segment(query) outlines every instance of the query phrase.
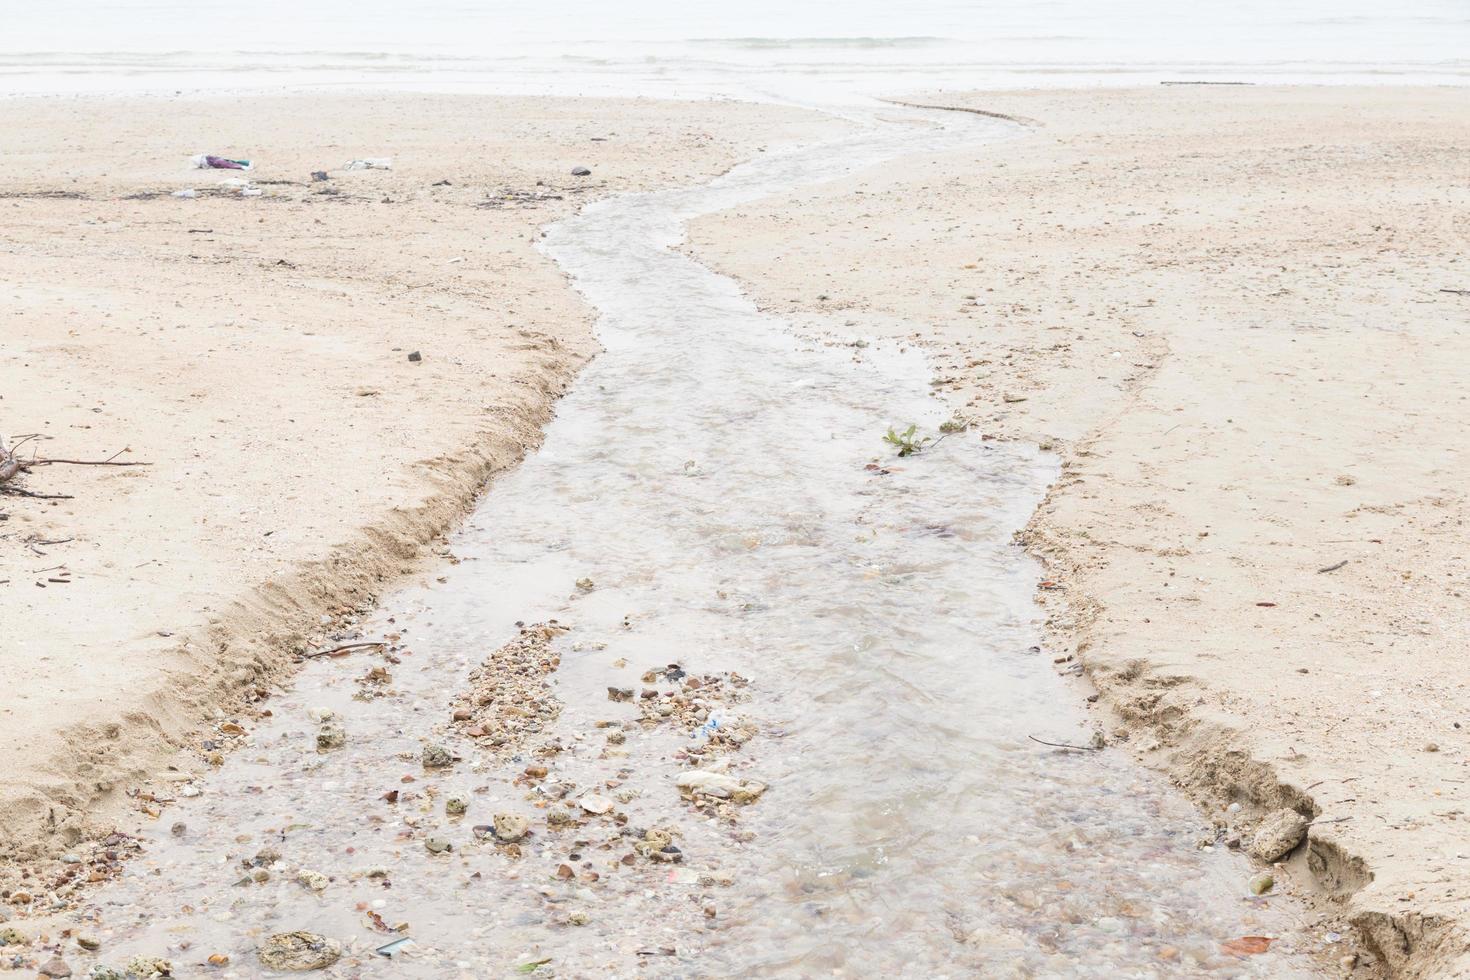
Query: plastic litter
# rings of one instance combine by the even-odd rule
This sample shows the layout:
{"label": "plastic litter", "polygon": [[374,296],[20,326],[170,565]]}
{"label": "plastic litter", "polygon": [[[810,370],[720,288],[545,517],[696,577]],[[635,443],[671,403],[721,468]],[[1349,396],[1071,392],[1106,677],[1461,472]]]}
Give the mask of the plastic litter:
{"label": "plastic litter", "polygon": [[721,725],[720,719],[718,713],[711,713],[707,721],[697,729],[690,733],[690,738],[701,744],[706,741]]}
{"label": "plastic litter", "polygon": [[397,953],[413,945],[414,941],[410,938],[403,938],[388,943],[375,949],[376,954],[386,957],[391,958]]}
{"label": "plastic litter", "polygon": [[199,154],[191,158],[191,162],[196,168],[206,169],[253,170],[253,163],[249,160],[235,160],[208,154]]}
{"label": "plastic litter", "polygon": [[364,158],[348,161],[344,166],[344,170],[392,170],[392,158]]}

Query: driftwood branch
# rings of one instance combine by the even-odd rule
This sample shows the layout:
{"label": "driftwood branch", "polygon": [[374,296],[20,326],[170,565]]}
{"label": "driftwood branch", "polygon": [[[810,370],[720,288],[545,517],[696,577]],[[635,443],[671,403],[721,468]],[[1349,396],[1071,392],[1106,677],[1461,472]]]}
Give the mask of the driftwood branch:
{"label": "driftwood branch", "polygon": [[15,454],[15,448],[37,437],[33,435],[22,438],[8,449],[0,436],[0,491],[10,495],[47,499],[71,499],[65,495],[42,494],[12,486],[3,486],[18,476],[36,466],[49,465],[109,466],[124,467],[153,465],[149,462],[117,461],[117,456],[129,451],[126,447],[105,460],[82,460],[59,458],[39,458],[23,459]]}
{"label": "driftwood branch", "polygon": [[152,462],[100,460],[78,460],[54,458],[38,458],[33,460],[26,461],[22,464],[22,468],[29,468],[33,466],[53,464],[62,464],[92,466],[114,466],[118,467],[141,466],[151,466]]}
{"label": "driftwood branch", "polygon": [[20,463],[5,446],[3,437],[0,437],[0,483],[5,483],[22,471]]}

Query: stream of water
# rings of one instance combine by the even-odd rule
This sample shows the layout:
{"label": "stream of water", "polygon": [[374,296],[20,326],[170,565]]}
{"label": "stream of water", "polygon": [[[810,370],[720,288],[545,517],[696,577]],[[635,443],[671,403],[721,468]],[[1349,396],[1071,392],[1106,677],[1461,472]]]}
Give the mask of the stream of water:
{"label": "stream of water", "polygon": [[[342,957],[323,974],[342,977],[695,976],[1001,977],[1310,976],[1321,944],[1287,900],[1249,897],[1244,857],[1198,846],[1203,819],[1121,752],[1052,750],[1025,737],[1087,743],[1087,712],[1039,646],[1034,565],[1013,542],[1057,467],[1037,450],[958,431],[903,459],[881,439],[890,426],[935,436],[947,418],[920,350],[835,336],[801,336],[675,248],[689,219],[900,155],[1007,136],[1000,121],[882,110],[846,140],[763,155],[706,185],[605,199],[546,231],[544,247],[598,311],[604,348],[561,404],[541,450],[497,481],[452,547],[438,582],[392,594],[360,630],[386,645],[311,662],[249,733],[218,736],[246,743],[145,833],[143,854],[82,913],[82,927],[102,938],[101,962],[119,964],[138,952],[171,958],[177,975],[268,976],[256,953],[268,935],[304,928],[342,943]],[[1266,954],[1233,955],[1222,943],[1249,934],[1275,938]]]}

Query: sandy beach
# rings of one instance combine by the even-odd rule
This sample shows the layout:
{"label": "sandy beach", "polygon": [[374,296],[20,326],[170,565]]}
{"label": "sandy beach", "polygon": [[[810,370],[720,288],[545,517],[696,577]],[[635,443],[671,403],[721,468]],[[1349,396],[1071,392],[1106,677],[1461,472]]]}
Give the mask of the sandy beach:
{"label": "sandy beach", "polygon": [[1077,659],[1100,694],[1098,729],[1172,775],[1239,843],[1265,815],[1290,807],[1314,821],[1288,865],[1294,881],[1350,915],[1391,975],[1465,976],[1470,838],[1462,811],[1469,751],[1462,655],[1466,634],[1465,377],[1470,331],[1463,166],[1470,126],[1460,90],[1179,86],[1125,91],[927,95],[913,101],[1003,113],[1025,121],[1025,136],[981,151],[902,162],[842,183],[703,220],[692,229],[690,251],[743,281],[752,297],[817,332],[909,338],[936,358],[936,395],[989,437],[1035,441],[1061,455],[1064,473],[1024,534],[1051,580],[1040,593],[1057,658]]}
{"label": "sandy beach", "polygon": [[[201,726],[261,697],[319,639],[418,568],[493,477],[535,445],[557,398],[595,348],[590,311],[535,245],[538,229],[601,195],[704,180],[765,147],[843,125],[808,113],[733,103],[368,96],[233,99],[29,99],[0,102],[10,140],[3,154],[4,363],[0,367],[4,438],[18,456],[147,462],[134,468],[35,467],[19,482],[24,491],[66,499],[0,498],[0,588],[17,628],[5,659],[9,694],[0,710],[0,751],[9,761],[0,783],[0,887],[12,887],[31,859],[52,857],[84,835],[104,833],[135,803],[138,782],[186,763],[179,749],[198,743]],[[188,157],[205,152],[257,159],[251,172],[191,169]],[[393,169],[346,172],[342,165],[355,157],[391,157]],[[263,195],[243,199],[229,179],[247,178]]]}
{"label": "sandy beach", "polygon": [[[1276,873],[1325,922],[1350,922],[1365,944],[1356,976],[1470,977],[1470,834],[1463,811],[1470,732],[1460,658],[1467,634],[1465,363],[1470,363],[1470,280],[1464,176],[1470,121],[1456,88],[1176,86],[1114,90],[917,94],[911,102],[1016,119],[1011,137],[959,151],[919,154],[694,221],[684,249],[811,338],[894,339],[933,358],[933,398],[986,441],[1037,444],[1060,459],[1061,475],[1019,538],[1045,566],[1046,652],[1091,710],[1099,738],[1163,772],[1203,810],[1221,848],[1252,850],[1258,829],[1289,809],[1306,823]],[[270,695],[332,634],[351,631],[385,593],[457,561],[443,545],[492,480],[534,450],[558,400],[597,351],[590,308],[536,246],[541,228],[606,195],[702,182],[769,148],[846,133],[850,124],[812,112],[743,103],[382,95],[220,99],[29,99],[0,102],[0,121],[15,137],[0,151],[1,435],[18,457],[142,463],[129,467],[35,465],[13,485],[35,496],[0,496],[0,595],[12,617],[0,727],[0,891],[18,915],[40,894],[73,903],[91,883],[57,878],[61,854],[155,808],[139,790],[197,776],[202,742],[223,718],[271,711]],[[191,170],[191,154],[254,157],[249,173]],[[345,171],[347,160],[383,157],[393,169]]]}

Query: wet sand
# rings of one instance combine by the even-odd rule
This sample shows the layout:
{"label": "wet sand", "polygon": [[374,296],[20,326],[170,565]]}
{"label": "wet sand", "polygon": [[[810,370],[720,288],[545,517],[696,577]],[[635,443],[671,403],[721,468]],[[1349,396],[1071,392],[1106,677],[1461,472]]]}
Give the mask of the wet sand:
{"label": "wet sand", "polygon": [[[594,350],[590,311],[533,245],[539,228],[600,195],[706,179],[767,146],[842,125],[804,112],[737,104],[364,95],[341,97],[174,99],[23,99],[0,102],[0,122],[12,137],[0,153],[0,276],[5,282],[0,390],[6,445],[38,432],[19,455],[150,462],[140,468],[44,467],[25,475],[23,489],[69,499],[0,498],[0,596],[13,627],[2,654],[8,696],[0,706],[0,888],[16,888],[25,869],[148,804],[133,797],[146,780],[190,763],[177,749],[197,746],[202,726],[259,699],[323,633],[351,619],[431,555],[491,478],[536,445],[554,402]],[[202,151],[259,161],[250,174],[190,169],[187,158]],[[392,171],[343,172],[345,161],[391,156]],[[243,175],[264,193],[247,199],[219,182]],[[199,190],[193,201],[169,196],[183,187]]]}
{"label": "wet sand", "polygon": [[[880,436],[897,419],[941,426],[949,410],[931,397],[929,359],[913,346],[793,332],[781,318],[758,313],[735,284],[671,249],[688,219],[897,156],[1004,138],[1007,126],[959,114],[906,112],[840,141],[758,155],[706,185],[602,200],[545,229],[541,243],[597,311],[601,352],[558,406],[542,447],[493,485],[426,584],[385,594],[377,611],[329,638],[339,656],[314,658],[263,711],[222,718],[197,751],[221,771],[145,783],[149,806],[171,798],[165,819],[136,818],[112,842],[72,848],[73,868],[119,879],[88,891],[58,920],[20,923],[75,969],[167,958],[174,969],[275,967],[282,944],[300,941],[327,976],[480,977],[529,972],[574,976],[996,975],[1310,977],[1350,946],[1331,921],[1305,919],[1289,896],[1251,894],[1249,861],[1219,845],[1189,803],[1122,753],[1044,744],[1047,738],[1087,745],[1086,714],[1044,657],[1032,591],[1038,569],[1013,540],[1056,475],[1055,459],[1029,446],[953,431],[942,446],[903,459]],[[67,928],[88,939],[79,950],[54,940]]]}
{"label": "wet sand", "polygon": [[[700,221],[692,250],[814,335],[910,338],[937,357],[936,397],[971,423],[974,438],[1027,439],[1059,452],[1064,470],[1025,537],[1050,570],[1043,601],[1055,657],[1077,657],[1103,695],[1095,725],[1107,739],[1173,774],[1219,823],[1218,842],[1249,844],[1258,819],[1285,805],[1319,820],[1287,866],[1292,886],[1351,916],[1369,937],[1377,968],[1446,976],[1462,944],[1461,723],[1456,642],[1464,640],[1460,404],[1464,338],[1463,227],[1458,171],[1469,135],[1457,90],[1189,89],[926,98],[1039,122],[1024,139],[983,149],[927,155]],[[26,488],[75,495],[57,503],[6,498],[4,591],[24,630],[6,656],[14,699],[2,709],[7,888],[83,835],[155,805],[128,792],[169,781],[207,723],[257,697],[326,632],[352,631],[361,610],[419,568],[490,478],[536,443],[553,401],[592,350],[588,311],[530,243],[538,228],[597,194],[706,177],[774,142],[815,133],[810,115],[752,107],[386,98],[322,100],[303,113],[300,100],[9,103],[5,211],[6,340],[24,353],[0,366],[8,436],[43,431],[41,454],[103,459],[125,446],[151,469],[37,468]],[[128,198],[213,183],[181,162],[204,149],[260,156],[262,199]],[[392,154],[395,171],[339,174],[341,160]],[[482,206],[506,186],[522,194],[510,207]],[[594,168],[587,192],[567,174],[579,162]],[[305,175],[334,169],[326,196]]]}
{"label": "wet sand", "polygon": [[1470,123],[1461,89],[1180,87],[1147,90],[930,95],[915,100],[1006,113],[1031,124],[1019,143],[918,158],[702,220],[692,230],[692,253],[742,280],[755,300],[816,330],[913,339],[938,359],[936,394],[988,437],[1035,441],[1060,453],[1064,470],[1024,536],[1051,580],[1040,595],[1058,657],[1076,657],[1101,694],[1097,730],[1169,773],[1217,819],[1223,840],[1249,844],[1258,820],[1284,807],[1316,820],[1288,863],[1293,883],[1362,928],[1380,968],[1410,976],[1463,976],[1470,840],[1463,814],[1470,719],[1464,712],[1466,387],[1470,317],[1463,173]]}

